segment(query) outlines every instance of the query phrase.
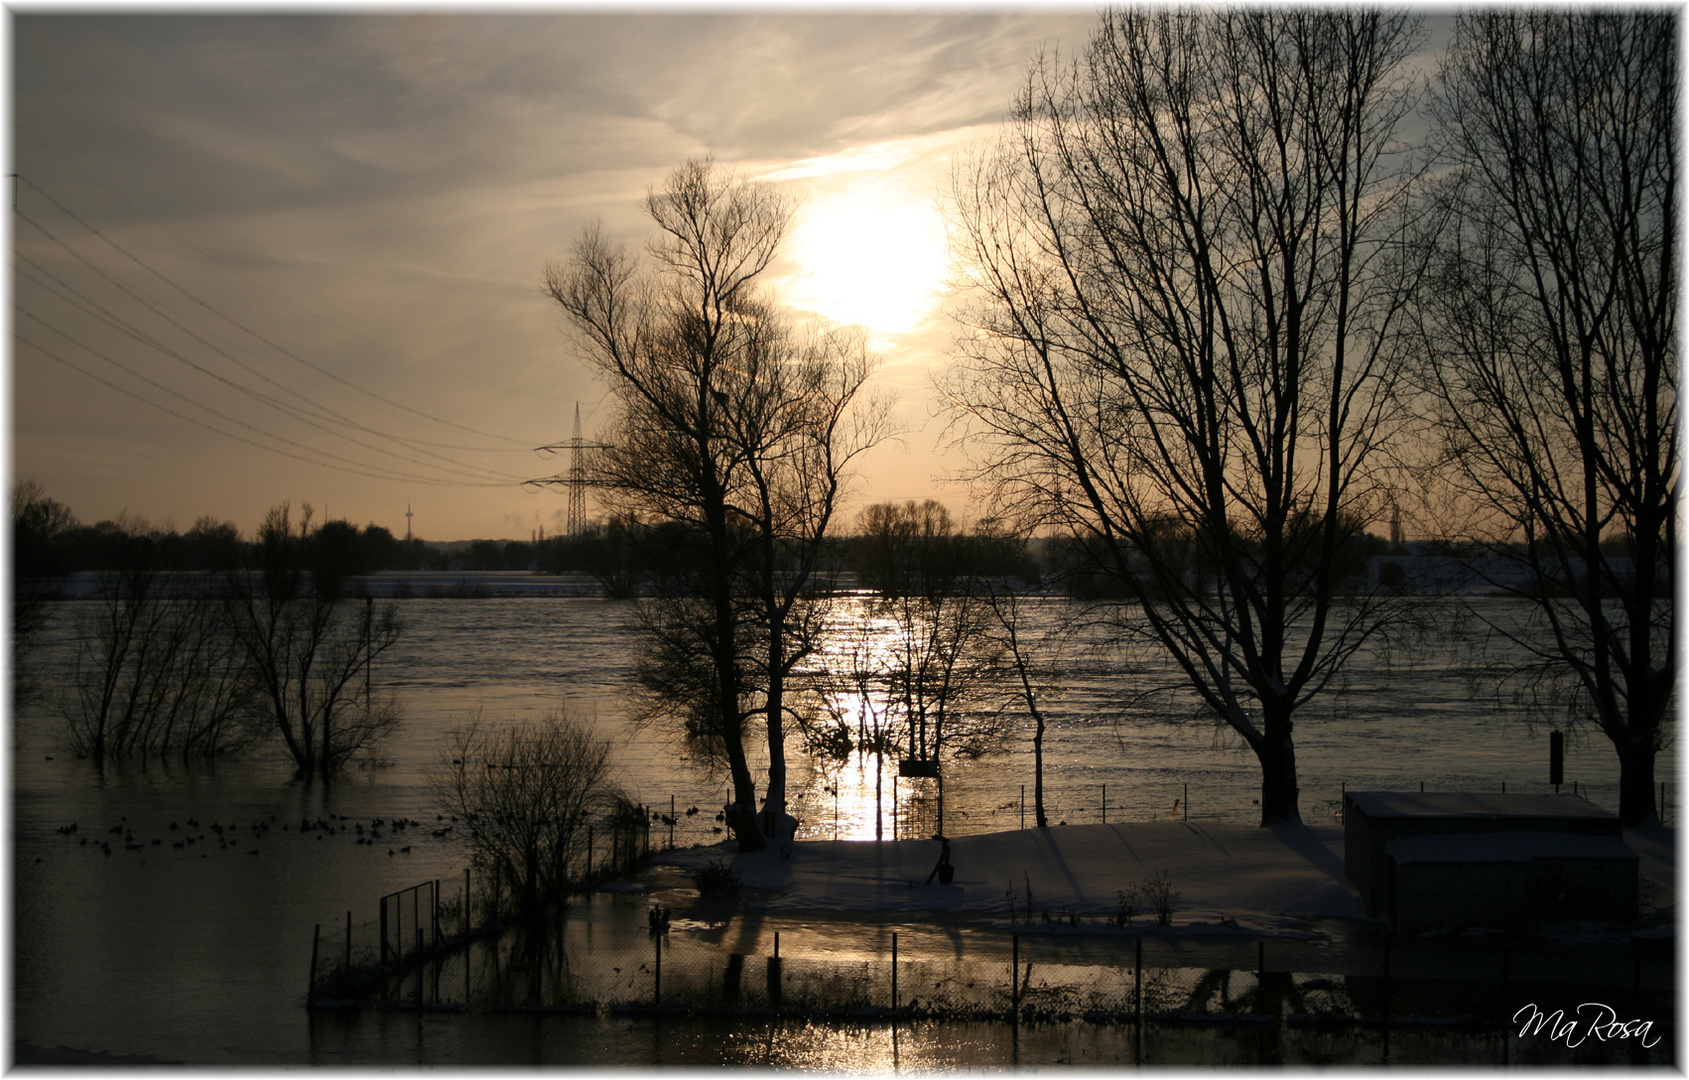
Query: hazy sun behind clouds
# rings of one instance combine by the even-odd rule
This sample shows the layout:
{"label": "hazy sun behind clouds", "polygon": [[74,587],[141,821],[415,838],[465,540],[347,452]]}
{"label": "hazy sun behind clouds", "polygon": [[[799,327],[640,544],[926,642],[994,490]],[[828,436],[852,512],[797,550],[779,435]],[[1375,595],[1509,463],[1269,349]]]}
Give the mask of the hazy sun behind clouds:
{"label": "hazy sun behind clouds", "polygon": [[885,337],[914,331],[935,314],[948,274],[945,224],[937,203],[948,156],[916,139],[865,147],[839,155],[805,160],[763,178],[772,181],[791,181],[802,201],[789,236],[786,253],[790,271],[777,285],[788,304],[839,322],[865,326],[881,346]]}

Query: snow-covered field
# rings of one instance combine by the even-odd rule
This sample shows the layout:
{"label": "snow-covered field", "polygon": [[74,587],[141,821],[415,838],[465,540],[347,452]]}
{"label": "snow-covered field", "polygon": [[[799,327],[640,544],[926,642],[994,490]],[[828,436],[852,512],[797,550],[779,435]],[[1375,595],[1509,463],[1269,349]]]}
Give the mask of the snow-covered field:
{"label": "snow-covered field", "polygon": [[[1285,825],[1267,829],[1239,824],[1167,822],[1052,827],[958,837],[950,840],[954,879],[948,886],[927,881],[941,853],[937,841],[801,841],[746,855],[735,854],[731,843],[662,853],[657,864],[692,872],[715,861],[730,863],[754,898],[747,902],[776,911],[856,912],[947,911],[977,915],[980,922],[1009,922],[1011,904],[1024,906],[1029,885],[1033,912],[1076,913],[1093,923],[1118,912],[1121,893],[1146,884],[1163,871],[1179,899],[1171,928],[1158,932],[1298,935],[1312,918],[1365,918],[1357,892],[1344,876],[1342,826]],[[1646,926],[1673,927],[1676,913],[1676,829],[1627,830],[1626,841],[1640,858]],[[1156,923],[1147,903],[1140,901],[1134,928]]]}

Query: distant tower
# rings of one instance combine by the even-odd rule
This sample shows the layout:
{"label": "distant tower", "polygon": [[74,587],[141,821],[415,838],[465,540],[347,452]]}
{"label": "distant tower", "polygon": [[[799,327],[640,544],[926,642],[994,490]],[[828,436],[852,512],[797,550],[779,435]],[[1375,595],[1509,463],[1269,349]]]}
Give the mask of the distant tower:
{"label": "distant tower", "polygon": [[566,527],[568,535],[572,537],[578,536],[585,527],[585,478],[582,457],[583,441],[579,406],[577,401],[571,444],[571,456],[568,480],[569,496]]}

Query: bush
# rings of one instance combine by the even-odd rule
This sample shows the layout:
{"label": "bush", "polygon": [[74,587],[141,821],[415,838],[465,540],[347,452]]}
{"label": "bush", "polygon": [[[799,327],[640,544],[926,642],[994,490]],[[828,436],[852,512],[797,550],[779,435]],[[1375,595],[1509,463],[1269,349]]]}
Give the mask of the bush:
{"label": "bush", "polygon": [[1162,870],[1138,888],[1156,913],[1158,925],[1168,926],[1182,899],[1181,894],[1171,888],[1168,871]]}
{"label": "bush", "polygon": [[736,895],[740,886],[739,872],[731,865],[718,860],[714,860],[706,866],[696,871],[692,876],[695,885],[702,896],[724,897]]}

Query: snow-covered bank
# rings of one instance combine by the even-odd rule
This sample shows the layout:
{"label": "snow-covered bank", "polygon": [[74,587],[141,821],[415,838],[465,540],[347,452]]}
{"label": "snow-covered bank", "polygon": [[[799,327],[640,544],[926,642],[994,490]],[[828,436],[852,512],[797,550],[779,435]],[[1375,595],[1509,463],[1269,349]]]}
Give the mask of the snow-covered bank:
{"label": "snow-covered bank", "polygon": [[[1035,918],[1048,910],[1054,920],[1073,912],[1094,923],[1119,911],[1120,895],[1164,872],[1180,898],[1173,921],[1175,932],[1295,933],[1309,918],[1364,918],[1359,895],[1344,875],[1341,825],[1289,825],[1265,828],[1230,823],[1151,822],[1030,829],[952,838],[953,883],[926,882],[940,855],[940,845],[933,840],[867,841],[801,841],[746,855],[734,854],[732,843],[662,853],[655,864],[691,871],[715,861],[730,862],[744,887],[757,892],[751,903],[771,910],[833,912],[946,911],[978,915],[981,921],[1008,920],[1011,904],[1024,908],[1029,885]],[[1627,831],[1626,840],[1640,856],[1646,925],[1674,924],[1676,904],[1676,829]],[[1141,902],[1133,926],[1156,922],[1146,903]]]}

